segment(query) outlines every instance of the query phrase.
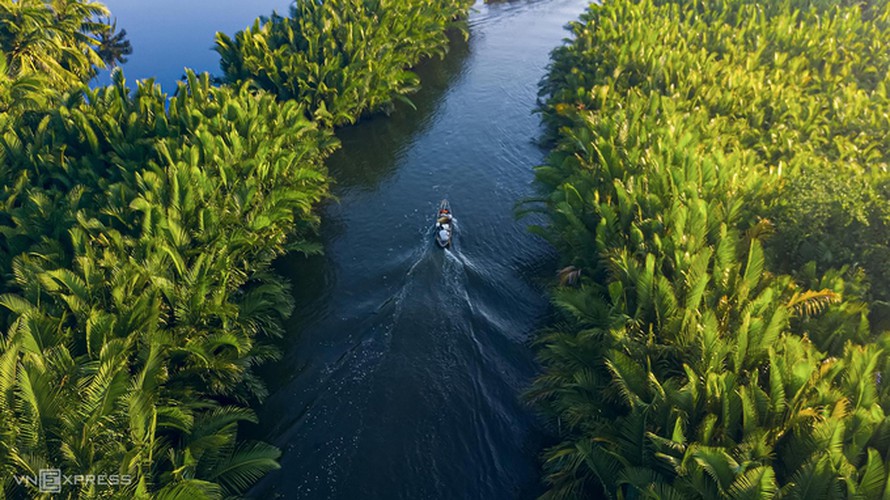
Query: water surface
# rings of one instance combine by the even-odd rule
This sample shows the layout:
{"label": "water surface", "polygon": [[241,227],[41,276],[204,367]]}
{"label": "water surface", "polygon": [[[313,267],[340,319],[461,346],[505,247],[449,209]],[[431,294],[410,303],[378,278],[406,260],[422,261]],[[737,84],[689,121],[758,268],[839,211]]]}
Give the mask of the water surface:
{"label": "water surface", "polygon": [[[250,25],[257,17],[271,14],[274,10],[283,14],[287,13],[293,0],[101,0],[110,10],[113,18],[117,18],[117,28],[126,30],[134,51],[122,68],[129,82],[155,77],[165,91],[172,93],[176,83],[183,75],[186,67],[219,75],[219,55],[214,50],[216,32],[222,32],[231,36]],[[95,81],[100,84],[111,83],[107,72],[103,72]]]}

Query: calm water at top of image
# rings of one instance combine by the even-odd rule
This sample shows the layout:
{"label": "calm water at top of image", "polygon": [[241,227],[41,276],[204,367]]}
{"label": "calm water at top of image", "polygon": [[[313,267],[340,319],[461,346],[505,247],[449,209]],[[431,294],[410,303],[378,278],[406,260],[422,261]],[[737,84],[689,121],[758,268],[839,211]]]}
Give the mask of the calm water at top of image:
{"label": "calm water at top of image", "polygon": [[[133,47],[133,52],[123,69],[128,82],[154,77],[167,93],[172,93],[176,83],[183,75],[186,67],[219,75],[219,56],[214,50],[216,33],[221,32],[231,35],[251,24],[258,16],[266,16],[275,11],[281,14],[286,14],[292,2],[288,0],[156,0],[148,1],[126,0],[102,0],[117,20],[118,29],[125,29]],[[108,84],[111,80],[106,70],[94,81],[99,84]]]}
{"label": "calm water at top of image", "polygon": [[[282,449],[281,470],[270,474],[251,493],[256,498],[347,499],[530,499],[541,493],[539,455],[547,440],[538,418],[521,396],[537,371],[532,341],[551,313],[543,284],[551,277],[556,265],[552,250],[527,230],[542,219],[515,217],[516,203],[535,195],[533,167],[542,163],[546,152],[535,143],[543,131],[535,110],[538,84],[546,72],[550,51],[566,38],[565,24],[577,18],[588,2],[581,0],[521,0],[476,6],[469,20],[469,40],[455,36],[447,58],[425,62],[418,69],[424,88],[411,98],[415,108],[400,105],[391,116],[377,115],[336,133],[344,145],[329,161],[336,199],[322,207],[324,256],[309,258],[294,254],[281,259],[276,268],[292,282],[297,307],[282,345],[284,358],[265,370],[271,395],[259,412],[261,425],[249,430],[253,438],[266,439]],[[218,56],[211,50],[215,30],[232,34],[273,9],[286,12],[287,1],[148,3],[117,0],[108,4],[130,36],[135,50],[124,70],[129,81],[155,75],[167,90],[187,66],[218,73]],[[449,198],[456,220],[455,246],[443,251],[435,247],[432,231],[436,207],[442,198]]]}

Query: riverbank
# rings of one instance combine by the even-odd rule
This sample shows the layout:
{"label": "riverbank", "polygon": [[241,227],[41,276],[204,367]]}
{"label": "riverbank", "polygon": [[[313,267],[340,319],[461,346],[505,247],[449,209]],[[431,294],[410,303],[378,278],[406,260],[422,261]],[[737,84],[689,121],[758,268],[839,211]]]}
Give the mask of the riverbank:
{"label": "riverbank", "polygon": [[544,232],[560,252],[564,267],[552,296],[565,318],[539,340],[543,371],[530,393],[563,441],[545,452],[546,498],[612,497],[735,498],[742,496],[807,498],[841,492],[877,499],[890,485],[885,465],[888,392],[879,375],[888,368],[886,324],[869,311],[882,306],[887,235],[884,226],[887,191],[886,116],[890,13],[887,2],[858,6],[789,1],[766,4],[737,0],[709,6],[694,2],[617,1],[592,6],[572,28],[572,41],[554,51],[552,69],[543,84],[543,117],[555,146],[536,177],[546,191],[551,227]]}

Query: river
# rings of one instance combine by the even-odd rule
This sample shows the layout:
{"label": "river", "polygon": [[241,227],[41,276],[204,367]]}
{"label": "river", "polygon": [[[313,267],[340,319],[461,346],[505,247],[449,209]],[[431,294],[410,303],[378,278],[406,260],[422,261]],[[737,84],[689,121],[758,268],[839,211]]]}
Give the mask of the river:
{"label": "river", "polygon": [[[538,83],[545,74],[550,51],[567,35],[563,25],[577,18],[588,2],[577,0],[529,0],[477,5],[469,20],[470,40],[455,39],[446,59],[426,62],[419,68],[424,88],[411,98],[417,109],[401,105],[392,116],[376,116],[338,132],[344,147],[329,161],[337,200],[324,206],[321,235],[326,255],[308,259],[294,254],[279,261],[278,270],[292,280],[297,307],[284,343],[284,359],[264,370],[272,393],[260,411],[261,427],[251,432],[282,448],[281,470],[269,475],[250,493],[257,498],[351,499],[530,499],[541,493],[538,455],[546,439],[537,417],[519,397],[537,371],[531,341],[550,313],[544,285],[556,265],[550,248],[527,230],[540,219],[515,219],[516,201],[534,195],[532,168],[543,161],[545,152],[534,143],[541,133],[539,117],[533,114]],[[454,248],[443,251],[434,246],[432,231],[435,209],[442,198],[450,199],[457,225]],[[202,70],[216,70],[214,63],[190,64]],[[134,28],[134,66],[140,51]],[[118,26],[132,30],[121,13]]]}

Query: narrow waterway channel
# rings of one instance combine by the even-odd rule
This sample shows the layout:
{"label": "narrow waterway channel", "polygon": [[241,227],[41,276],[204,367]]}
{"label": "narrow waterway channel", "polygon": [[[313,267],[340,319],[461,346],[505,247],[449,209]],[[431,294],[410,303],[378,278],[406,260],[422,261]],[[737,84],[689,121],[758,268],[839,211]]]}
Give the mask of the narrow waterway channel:
{"label": "narrow waterway channel", "polygon": [[[538,455],[543,437],[532,411],[518,398],[536,371],[530,341],[548,313],[548,302],[535,277],[552,270],[552,256],[547,246],[526,231],[532,220],[515,220],[515,202],[533,194],[533,168],[545,155],[534,141],[540,134],[539,117],[533,114],[538,83],[545,74],[549,53],[565,37],[564,24],[578,17],[587,2],[579,0],[552,0],[479,4],[470,18],[470,40],[456,40],[448,57],[420,67],[424,90],[411,98],[418,109],[403,107],[391,116],[377,116],[338,133],[344,146],[330,162],[338,201],[325,206],[322,234],[326,255],[311,259],[294,256],[281,260],[279,269],[292,280],[298,304],[283,362],[268,370],[272,394],[261,412],[261,436],[283,448],[282,469],[270,475],[252,492],[255,497],[324,499],[529,498],[539,493]],[[443,251],[433,245],[431,227],[436,206],[442,198],[450,199],[458,226],[454,249]]]}

